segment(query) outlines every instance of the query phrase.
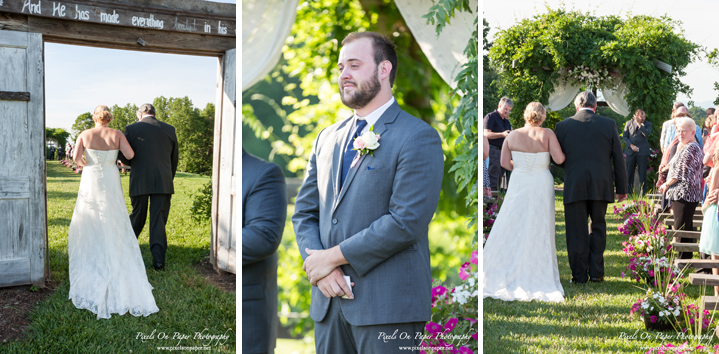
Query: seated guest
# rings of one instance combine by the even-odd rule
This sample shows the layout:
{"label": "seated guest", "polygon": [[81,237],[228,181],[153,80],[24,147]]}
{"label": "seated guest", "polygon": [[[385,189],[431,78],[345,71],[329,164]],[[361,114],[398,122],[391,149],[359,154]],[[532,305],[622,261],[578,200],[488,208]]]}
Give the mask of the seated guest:
{"label": "seated guest", "polygon": [[[694,135],[696,128],[694,120],[688,117],[676,117],[678,141],[674,157],[669,161],[666,182],[660,186],[659,191],[665,194],[670,203],[674,217],[674,230],[694,230],[693,221],[694,212],[702,196],[702,165],[703,153]],[[692,259],[692,252],[679,252],[679,259]],[[681,238],[679,242],[692,242],[693,239]]]}

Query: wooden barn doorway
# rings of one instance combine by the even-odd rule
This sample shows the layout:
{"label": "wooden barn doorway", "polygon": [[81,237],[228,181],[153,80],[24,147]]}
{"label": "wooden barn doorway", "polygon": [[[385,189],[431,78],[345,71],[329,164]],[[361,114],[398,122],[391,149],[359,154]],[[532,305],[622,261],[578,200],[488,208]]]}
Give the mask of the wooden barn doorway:
{"label": "wooden barn doorway", "polygon": [[0,287],[30,284],[42,287],[49,272],[48,259],[45,147],[44,81],[44,43],[49,42],[106,48],[218,57],[213,171],[213,200],[211,260],[216,270],[235,273],[236,226],[233,222],[235,211],[236,172],[235,114],[236,20],[236,5],[193,0],[156,0],[82,1],[0,0],[0,132],[0,222]]}

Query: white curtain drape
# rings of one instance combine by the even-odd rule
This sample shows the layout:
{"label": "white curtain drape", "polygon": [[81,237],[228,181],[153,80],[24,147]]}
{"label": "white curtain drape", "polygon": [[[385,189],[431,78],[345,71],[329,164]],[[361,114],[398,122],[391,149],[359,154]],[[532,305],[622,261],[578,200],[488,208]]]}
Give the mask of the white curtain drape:
{"label": "white curtain drape", "polygon": [[455,77],[461,70],[462,65],[467,63],[468,59],[464,54],[464,50],[474,30],[474,20],[477,15],[478,4],[477,0],[470,0],[470,7],[475,13],[461,12],[455,12],[455,18],[451,19],[450,24],[443,29],[439,37],[436,36],[436,25],[427,24],[427,20],[421,17],[429,12],[430,8],[435,4],[430,0],[395,0],[396,5],[423,52],[434,68],[440,75],[452,88],[456,87]]}
{"label": "white curtain drape", "polygon": [[246,90],[263,78],[274,69],[278,62],[285,42],[295,21],[298,0],[242,0],[242,53],[241,57],[242,63],[242,91]]}
{"label": "white curtain drape", "polygon": [[[554,84],[554,91],[550,95],[548,104],[546,108],[556,111],[561,110],[573,102],[580,90],[579,86],[564,82],[563,78],[559,78]],[[628,89],[624,83],[620,81],[615,89],[602,88],[600,90],[610,109],[621,115],[626,116],[630,113],[630,108],[625,99]]]}
{"label": "white curtain drape", "polygon": [[567,79],[567,83],[563,78],[559,78],[554,84],[554,91],[550,95],[548,104],[546,108],[550,109],[553,111],[557,111],[562,109],[568,105],[573,102],[579,92],[580,88],[579,86],[570,84]]}
{"label": "white curtain drape", "polygon": [[624,97],[627,94],[628,90],[626,86],[623,82],[620,82],[615,89],[600,89],[609,107],[615,112],[623,116],[627,116],[630,112],[630,108],[626,101]]}

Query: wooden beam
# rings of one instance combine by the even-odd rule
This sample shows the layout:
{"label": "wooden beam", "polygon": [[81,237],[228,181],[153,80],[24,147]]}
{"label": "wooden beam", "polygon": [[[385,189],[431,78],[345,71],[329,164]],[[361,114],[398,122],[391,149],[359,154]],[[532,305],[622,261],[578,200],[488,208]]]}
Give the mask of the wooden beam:
{"label": "wooden beam", "polygon": [[697,243],[672,243],[672,247],[674,251],[681,252],[699,252],[699,244]]}
{"label": "wooden beam", "polygon": [[701,299],[704,305],[704,309],[706,310],[711,311],[719,310],[719,296],[702,296]]}
{"label": "wooden beam", "polygon": [[4,91],[0,91],[0,100],[17,101],[30,101],[30,92],[16,92]]}
{"label": "wooden beam", "polygon": [[[232,37],[209,36],[200,34],[167,32],[138,28],[113,27],[97,24],[38,17],[28,17],[28,31],[43,34],[44,41],[49,42],[107,48],[152,52],[209,56],[217,57],[223,55],[228,50],[236,47],[236,39]],[[138,39],[142,39],[144,45],[138,44]]]}
{"label": "wooden beam", "polygon": [[719,260],[712,260],[690,259],[675,259],[675,264],[679,269],[688,268],[719,268]]}
{"label": "wooden beam", "polygon": [[181,5],[196,5],[199,1],[187,1],[181,2],[175,1],[177,7],[145,6],[139,0],[137,5],[130,3],[95,1],[90,2],[73,0],[63,1],[16,0],[0,2],[0,11],[25,15],[35,17],[51,18],[82,23],[96,23],[111,27],[148,28],[163,31],[202,34],[236,38],[236,11],[227,11],[237,5],[225,6],[225,13],[210,13],[198,8],[194,12],[183,9]]}
{"label": "wooden beam", "polygon": [[23,15],[15,14],[4,12],[0,12],[0,30],[7,30],[14,31],[27,32],[27,16]]}
{"label": "wooden beam", "polygon": [[669,237],[682,238],[686,238],[699,239],[701,235],[701,231],[696,231],[674,230],[667,230],[667,236]]}
{"label": "wooden beam", "polygon": [[719,286],[719,275],[713,275],[697,273],[689,274],[689,282],[693,285]]}

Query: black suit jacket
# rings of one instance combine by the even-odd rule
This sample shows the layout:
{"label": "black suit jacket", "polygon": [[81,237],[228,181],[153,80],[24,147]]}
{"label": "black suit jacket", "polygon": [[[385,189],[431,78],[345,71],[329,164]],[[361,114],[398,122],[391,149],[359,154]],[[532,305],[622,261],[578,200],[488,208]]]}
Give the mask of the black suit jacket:
{"label": "black suit jacket", "polygon": [[242,251],[243,264],[242,269],[242,353],[273,353],[275,347],[278,323],[277,312],[278,308],[277,269],[278,257],[276,251],[280,245],[286,220],[287,202],[285,179],[279,166],[246,153],[243,148],[242,159]]}
{"label": "black suit jacket", "polygon": [[628,186],[625,163],[616,123],[611,119],[597,115],[590,111],[582,110],[575,115],[556,124],[555,131],[558,140],[566,157],[565,162],[560,166],[565,169],[564,192],[563,198],[565,204],[583,200],[595,200],[613,202],[615,197],[615,185],[617,194],[626,194]]}
{"label": "black suit jacket", "polygon": [[129,197],[151,194],[174,194],[174,188],[173,179],[177,169],[179,148],[174,126],[159,121],[151,116],[147,116],[138,122],[126,127],[125,135],[135,154],[133,160],[127,160],[120,152],[119,157],[125,165],[131,165],[129,192]]}
{"label": "black suit jacket", "polygon": [[[648,156],[650,153],[648,138],[651,132],[652,126],[651,122],[645,121],[642,127],[633,119],[632,119],[626,123],[624,131],[622,135],[622,139],[625,143],[624,154],[628,156],[636,154],[640,156]],[[631,143],[639,148],[639,152],[635,152],[630,147]]]}

